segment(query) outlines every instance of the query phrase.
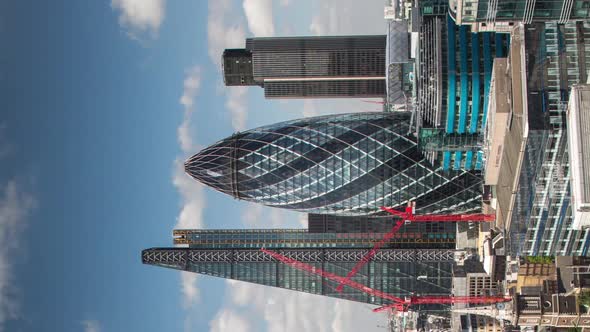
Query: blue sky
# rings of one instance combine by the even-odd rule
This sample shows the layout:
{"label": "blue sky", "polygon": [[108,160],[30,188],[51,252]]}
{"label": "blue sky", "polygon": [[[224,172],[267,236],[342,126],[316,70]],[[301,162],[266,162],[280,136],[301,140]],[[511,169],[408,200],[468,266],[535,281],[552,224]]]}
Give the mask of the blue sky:
{"label": "blue sky", "polygon": [[385,318],[372,314],[367,306],[222,280],[141,265],[140,249],[157,246],[171,246],[171,230],[177,228],[301,227],[304,215],[243,203],[203,187],[186,176],[179,167],[187,156],[235,131],[293,118],[339,112],[376,110],[376,106],[356,100],[288,101],[266,101],[260,88],[227,88],[222,85],[219,60],[225,47],[242,47],[247,36],[385,33],[385,22],[382,17],[383,1],[358,2],[353,0],[295,1],[220,0],[207,2],[194,0],[30,1],[0,2],[0,152],[0,331],[302,331],[331,331],[378,330]]}

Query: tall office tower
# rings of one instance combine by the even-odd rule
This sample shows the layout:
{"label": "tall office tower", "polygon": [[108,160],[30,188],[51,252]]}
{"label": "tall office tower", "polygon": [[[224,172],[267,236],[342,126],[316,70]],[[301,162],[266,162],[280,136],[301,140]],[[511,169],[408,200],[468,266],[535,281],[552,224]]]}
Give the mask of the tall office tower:
{"label": "tall office tower", "polygon": [[[374,221],[379,226],[358,230],[356,220],[368,221],[365,217],[341,217],[317,215],[310,215],[309,229],[231,229],[209,230],[173,230],[174,244],[182,244],[194,248],[224,249],[229,248],[259,248],[263,247],[288,248],[331,248],[335,246],[343,248],[369,248],[382,239],[386,233],[390,231],[394,224],[391,218],[382,218],[362,223],[363,224],[374,226],[369,222]],[[404,225],[392,239],[382,246],[383,248],[398,249],[455,249],[455,223],[432,223],[415,223]],[[330,219],[325,228],[321,229],[321,223],[327,219]]]}
{"label": "tall office tower", "polygon": [[568,147],[566,113],[572,86],[585,83],[589,80],[588,70],[590,66],[590,21],[561,24],[554,22],[527,24],[521,37],[525,44],[526,74],[526,97],[529,131],[515,199],[511,226],[509,235],[512,239],[514,255],[588,255],[590,244],[590,229],[573,229],[572,206],[570,152]]}
{"label": "tall office tower", "polygon": [[474,211],[480,209],[482,186],[481,177],[478,172],[459,170],[442,171],[441,167],[434,167],[423,157],[413,136],[409,135],[411,115],[407,112],[383,113],[385,112],[342,114],[293,120],[238,133],[218,142],[196,154],[185,162],[186,172],[195,179],[219,191],[240,199],[261,203],[266,205],[312,213],[351,215],[365,215],[379,213],[381,206],[402,208],[410,201],[414,201],[419,212]]}
{"label": "tall office tower", "polygon": [[385,53],[386,39],[384,35],[369,36],[291,37],[254,38],[246,39],[246,49],[226,49],[223,54],[223,69],[224,81],[227,86],[245,86],[258,85],[264,88],[265,98],[320,98],[385,97]]}
{"label": "tall office tower", "polygon": [[554,21],[558,23],[586,20],[590,18],[590,0],[566,0],[562,1],[548,0],[523,0],[509,1],[487,0],[449,0],[449,11],[458,24],[464,24],[481,23],[483,28],[497,24],[509,26],[508,22],[522,22],[526,24],[534,22],[543,22]]}
{"label": "tall office tower", "polygon": [[[276,260],[259,250],[262,247],[274,250],[286,256],[338,275],[345,276],[372,247],[374,239],[351,236],[357,234],[344,234],[340,237],[333,233],[314,234],[301,230],[175,230],[176,243],[188,244],[189,248],[150,248],[142,251],[142,263],[153,265],[287,289],[378,305],[385,304],[383,300],[346,286],[341,294],[334,289],[339,285],[330,280],[295,269]],[[383,249],[351,279],[378,290],[398,296],[421,295],[449,295],[451,291],[451,276],[455,250],[439,249]],[[426,306],[422,308],[438,308],[434,306]]]}
{"label": "tall office tower", "polygon": [[[383,235],[391,230],[393,222],[391,217],[349,216],[328,215],[314,214],[308,214],[308,229],[309,233],[320,234],[326,233],[349,234],[353,237],[358,236],[362,238],[376,234],[382,237]],[[455,234],[456,236],[456,224],[449,222],[422,222],[418,223],[412,223],[405,225],[395,234],[391,245],[395,244],[400,248],[424,248],[432,249],[436,248],[453,249],[456,245]]]}
{"label": "tall office tower", "polygon": [[424,17],[420,28],[419,53],[417,60],[416,80],[417,90],[416,95],[420,126],[419,137],[421,150],[432,163],[442,164],[443,169],[475,169],[479,170],[483,168],[482,133],[487,121],[487,108],[493,61],[497,57],[506,57],[510,41],[510,35],[490,32],[474,33],[468,25],[457,26],[450,15],[433,15]]}

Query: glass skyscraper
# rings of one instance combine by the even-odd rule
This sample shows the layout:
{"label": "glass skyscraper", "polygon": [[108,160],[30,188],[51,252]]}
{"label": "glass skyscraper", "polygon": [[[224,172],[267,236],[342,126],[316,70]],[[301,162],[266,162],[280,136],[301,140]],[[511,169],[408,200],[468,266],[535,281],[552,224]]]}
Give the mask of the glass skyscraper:
{"label": "glass skyscraper", "polygon": [[[295,269],[275,260],[259,250],[262,246],[286,256],[344,277],[380,238],[383,234],[325,233],[311,233],[301,229],[251,230],[175,230],[175,244],[186,244],[189,248],[155,248],[147,249],[142,252],[142,263],[147,264],[276,287],[378,305],[387,304],[380,298],[368,295],[358,290],[346,287],[341,294],[334,289],[339,285],[330,280]],[[398,244],[393,240],[355,275],[352,280],[384,292],[401,297],[413,295],[450,295],[455,251],[450,249],[390,249]],[[441,309],[441,306],[428,305],[418,309]]]}
{"label": "glass skyscraper", "polygon": [[527,70],[527,95],[529,132],[526,146],[524,163],[519,176],[519,183],[510,228],[508,235],[512,255],[588,255],[590,246],[590,229],[573,229],[570,182],[571,176],[567,135],[566,113],[571,87],[575,84],[583,84],[589,80],[588,71],[590,67],[590,21],[560,24],[556,22],[536,23],[526,26],[525,31]]}
{"label": "glass skyscraper", "polygon": [[510,35],[491,32],[473,32],[470,26],[456,24],[450,14],[424,16],[420,29],[419,52],[417,59],[417,105],[422,132],[420,132],[422,149],[431,162],[442,164],[443,169],[483,169],[483,153],[481,149],[481,134],[486,124],[486,118],[493,63],[494,58],[507,56],[510,43]]}
{"label": "glass skyscraper", "polygon": [[389,113],[365,113],[343,114],[293,120],[238,133],[206,148],[186,161],[185,168],[188,174],[199,181],[235,198],[261,203],[270,206],[321,214],[366,215],[378,213],[381,206],[401,207],[412,201],[416,202],[418,212],[474,211],[479,209],[482,189],[481,176],[476,171],[454,170],[442,171],[441,167],[433,167],[420,152],[415,138],[410,135],[410,114],[405,112]]}
{"label": "glass skyscraper", "polygon": [[[263,247],[270,248],[369,248],[382,239],[386,233],[390,231],[394,224],[392,218],[343,217],[334,216],[312,215],[310,219],[309,229],[247,229],[181,230],[174,230],[174,244],[181,245],[187,245],[191,248],[225,249],[236,248],[250,249]],[[404,226],[382,247],[393,249],[455,249],[455,223],[414,223]],[[354,221],[362,221],[366,224],[374,227],[357,228],[358,224]],[[326,221],[328,227],[319,229],[320,224]]]}
{"label": "glass skyscraper", "polygon": [[386,37],[382,35],[370,36],[332,36],[310,37],[280,37],[252,38],[246,39],[246,49],[227,49],[223,54],[223,67],[224,81],[227,86],[244,85],[258,85],[264,88],[265,98],[324,98],[347,97],[385,97],[385,57]]}
{"label": "glass skyscraper", "polygon": [[590,18],[590,0],[521,0],[509,1],[495,0],[449,0],[450,13],[457,19],[459,24],[478,22],[482,22],[488,24],[499,22],[522,22],[526,23],[554,21],[562,23],[579,20],[586,20]]}

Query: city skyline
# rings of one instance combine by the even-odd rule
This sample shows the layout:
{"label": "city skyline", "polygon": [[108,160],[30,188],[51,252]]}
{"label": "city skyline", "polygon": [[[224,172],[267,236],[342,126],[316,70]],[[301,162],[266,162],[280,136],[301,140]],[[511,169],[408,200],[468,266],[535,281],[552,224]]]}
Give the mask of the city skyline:
{"label": "city skyline", "polygon": [[[510,330],[509,324],[590,327],[590,290],[589,278],[590,220],[584,188],[588,186],[585,150],[590,124],[583,111],[590,101],[590,0],[519,0],[511,2],[480,0],[367,1],[349,0],[296,1],[286,0],[125,0],[37,2],[22,0],[0,2],[0,108],[0,332],[206,331],[210,332],[377,331],[400,328]],[[449,306],[433,314],[430,305],[443,302]]]}
{"label": "city skyline", "polygon": [[[274,211],[231,200],[203,188],[182,173],[182,161],[200,147],[219,139],[219,134],[252,127],[329,110],[354,111],[373,110],[372,105],[329,100],[291,101],[278,112],[272,112],[281,102],[265,100],[260,88],[227,90],[223,88],[220,60],[223,49],[242,46],[246,37],[281,35],[360,34],[383,34],[382,2],[374,1],[375,12],[355,2],[268,2],[252,7],[252,1],[213,1],[209,2],[142,0],[143,7],[133,7],[133,1],[115,0],[93,2],[65,1],[39,3],[26,0],[0,3],[0,37],[6,47],[0,62],[2,109],[0,117],[1,202],[0,233],[3,243],[0,253],[3,268],[0,277],[0,330],[5,331],[182,331],[265,331],[315,329],[355,330],[363,326],[378,331],[375,315],[353,303],[336,304],[334,300],[292,296],[288,291],[268,290],[251,285],[237,285],[207,278],[192,278],[179,273],[146,267],[138,259],[138,251],[149,246],[169,244],[165,235],[178,224],[182,227],[259,227],[263,219],[268,227],[299,227],[302,217],[295,213]],[[313,311],[302,321],[264,315],[268,305],[286,313],[310,311],[310,307],[323,310],[321,321]],[[344,24],[353,16],[362,26]],[[331,18],[325,5],[334,9],[337,17]],[[348,312],[361,311],[353,320]],[[251,299],[246,307],[240,296]]]}
{"label": "city skyline", "polygon": [[[228,86],[262,86],[266,98],[376,97],[379,86],[367,85],[387,78],[383,113],[354,113],[297,119],[238,132],[200,151],[184,163],[186,173],[196,180],[234,198],[307,213],[349,216],[364,216],[379,213],[386,205],[398,209],[407,206],[406,215],[382,238],[388,239],[405,223],[414,222],[414,213],[448,213],[489,211],[495,214],[472,216],[483,222],[493,221],[492,226],[478,225],[477,233],[458,226],[456,250],[429,247],[406,249],[389,240],[384,243],[371,233],[355,233],[356,229],[340,226],[342,233],[278,230],[175,230],[175,243],[189,248],[152,248],[141,251],[142,262],[146,264],[381,306],[378,310],[393,308],[390,329],[411,304],[453,303],[451,311],[442,307],[416,307],[414,313],[423,314],[438,309],[451,329],[488,323],[460,310],[485,301],[511,302],[532,291],[508,283],[515,278],[506,268],[507,264],[524,265],[528,255],[587,254],[589,230],[571,222],[569,166],[578,162],[578,156],[568,156],[563,114],[580,106],[567,104],[572,85],[586,83],[586,36],[590,22],[575,20],[589,14],[582,0],[571,17],[572,0],[562,6],[559,20],[555,9],[542,2],[533,12],[528,6],[521,15],[513,12],[515,27],[502,30],[491,15],[493,3],[488,4],[486,24],[479,13],[469,28],[471,11],[456,9],[456,2],[449,2],[449,14],[426,14],[424,23],[408,13],[419,8],[400,8],[401,2],[385,8],[385,16],[390,18],[387,36],[258,38],[246,39],[246,49],[225,49],[222,56],[224,83]],[[495,307],[506,315],[500,325],[516,324],[520,309],[504,303]],[[513,129],[511,120],[499,132],[496,120],[508,111],[522,115]],[[510,178],[486,174],[485,188],[479,171],[486,163],[496,174],[510,173]],[[517,9],[517,5],[500,5],[499,19]],[[315,229],[339,228],[325,219]],[[417,325],[428,325],[431,317],[414,319]],[[530,23],[549,12],[551,21]],[[557,293],[550,282],[540,292]],[[513,78],[511,89],[506,96],[499,96]],[[572,310],[558,311],[552,315],[572,315]],[[564,299],[577,305],[578,294]],[[457,214],[452,216],[468,222],[470,216]],[[492,164],[490,149],[496,152],[496,165]],[[510,195],[503,184],[512,181]],[[521,152],[512,151],[519,139]],[[528,85],[523,78],[538,77]],[[418,31],[409,43],[407,35]],[[533,136],[528,140],[530,121]],[[472,8],[472,1],[460,4]],[[411,61],[403,54],[410,50]],[[511,152],[514,160],[505,160]],[[559,275],[556,281],[570,277]]]}

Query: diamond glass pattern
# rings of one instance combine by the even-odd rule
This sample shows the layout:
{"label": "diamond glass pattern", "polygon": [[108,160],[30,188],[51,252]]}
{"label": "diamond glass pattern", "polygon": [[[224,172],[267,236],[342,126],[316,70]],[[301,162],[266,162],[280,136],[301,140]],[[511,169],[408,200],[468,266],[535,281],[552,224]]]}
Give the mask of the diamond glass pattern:
{"label": "diamond glass pattern", "polygon": [[437,212],[449,210],[475,210],[479,208],[478,200],[481,196],[481,178],[478,173],[459,170],[443,172],[429,164],[418,149],[415,138],[409,135],[410,114],[405,112],[379,113],[342,114],[300,119],[265,126],[239,133],[216,143],[190,158],[185,164],[186,172],[199,181],[236,198],[260,203],[270,206],[315,213],[351,215],[364,215],[378,213],[380,206],[401,207],[413,199],[421,212]]}

